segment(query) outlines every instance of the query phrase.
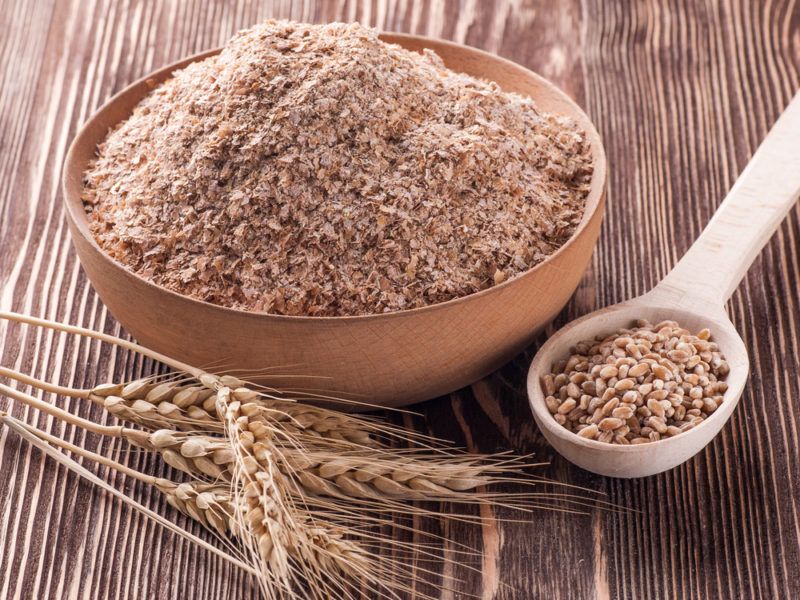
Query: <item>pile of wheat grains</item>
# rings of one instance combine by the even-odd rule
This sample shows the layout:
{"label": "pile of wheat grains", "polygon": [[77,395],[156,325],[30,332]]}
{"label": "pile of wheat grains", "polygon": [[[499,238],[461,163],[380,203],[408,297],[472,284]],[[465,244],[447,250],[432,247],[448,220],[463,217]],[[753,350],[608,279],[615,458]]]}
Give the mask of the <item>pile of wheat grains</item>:
{"label": "pile of wheat grains", "polygon": [[155,88],[103,143],[85,175],[84,201],[94,236],[104,250],[135,273],[179,293],[228,307],[281,314],[338,316],[379,313],[438,303],[488,288],[530,268],[558,249],[572,235],[582,216],[592,172],[590,145],[579,127],[569,119],[541,113],[530,99],[500,90],[496,85],[447,70],[434,52],[419,54],[379,41],[376,31],[353,24],[308,25],[270,20],[236,35],[219,55],[192,64]]}
{"label": "pile of wheat grains", "polygon": [[640,319],[631,327],[576,344],[569,357],[553,364],[552,373],[543,377],[541,383],[547,407],[559,424],[585,438],[615,444],[642,444],[676,436],[699,425],[721,405],[728,387],[725,380],[731,369],[707,327],[695,335],[674,321],[665,321],[655,324]]}

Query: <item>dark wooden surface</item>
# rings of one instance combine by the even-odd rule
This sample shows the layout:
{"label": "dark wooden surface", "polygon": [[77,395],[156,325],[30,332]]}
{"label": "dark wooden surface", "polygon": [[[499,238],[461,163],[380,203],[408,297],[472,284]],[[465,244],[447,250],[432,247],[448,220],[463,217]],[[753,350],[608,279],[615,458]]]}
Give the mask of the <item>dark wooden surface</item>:
{"label": "dark wooden surface", "polygon": [[[270,16],[308,21],[357,20],[381,28],[448,38],[499,53],[550,77],[583,105],[604,137],[610,165],[609,211],[591,269],[560,321],[643,292],[669,269],[695,238],[775,118],[800,84],[800,6],[795,0],[679,1],[532,0],[436,2],[391,0],[258,2],[50,0],[0,0],[0,306],[114,332],[120,331],[88,285],[71,248],[60,204],[59,168],[76,127],[109,96],[146,72],[191,53],[220,44],[238,29]],[[455,590],[439,592],[423,584],[418,589],[444,599],[478,598],[795,598],[800,596],[800,288],[800,227],[796,209],[752,268],[728,307],[751,350],[753,376],[739,408],[720,436],[692,461],[668,473],[643,480],[619,481],[589,475],[553,455],[531,421],[523,391],[525,371],[534,347],[497,373],[467,389],[420,406],[428,419],[413,422],[479,449],[511,448],[553,460],[546,475],[606,492],[610,500],[631,509],[620,516],[593,510],[586,517],[539,511],[514,524],[499,524],[489,513],[484,527],[441,526],[448,540],[474,546],[476,572],[445,556],[434,568],[456,578]],[[154,598],[257,598],[244,576],[83,483],[4,430],[0,434],[0,598]],[[47,379],[78,385],[154,372],[157,366],[95,344],[0,323],[1,362]],[[122,452],[31,412],[14,413],[154,474],[164,468],[143,454]],[[139,500],[199,532],[138,483],[97,470]],[[99,412],[80,407],[79,413],[101,419]]]}

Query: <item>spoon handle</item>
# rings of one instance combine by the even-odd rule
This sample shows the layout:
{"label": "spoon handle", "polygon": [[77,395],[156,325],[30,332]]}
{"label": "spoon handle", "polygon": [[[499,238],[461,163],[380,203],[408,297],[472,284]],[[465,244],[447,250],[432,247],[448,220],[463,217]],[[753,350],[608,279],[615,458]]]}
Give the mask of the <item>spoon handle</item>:
{"label": "spoon handle", "polygon": [[695,243],[655,289],[651,294],[665,297],[675,304],[693,303],[699,301],[718,306],[723,305],[737,287],[755,258],[794,205],[800,193],[800,92],[798,92],[775,124]]}

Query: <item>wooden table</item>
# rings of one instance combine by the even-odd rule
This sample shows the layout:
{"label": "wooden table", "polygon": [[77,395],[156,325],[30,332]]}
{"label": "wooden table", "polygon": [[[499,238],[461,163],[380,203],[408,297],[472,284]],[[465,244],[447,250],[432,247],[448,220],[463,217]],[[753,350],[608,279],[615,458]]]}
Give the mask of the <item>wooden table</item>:
{"label": "wooden table", "polygon": [[[592,267],[559,322],[646,291],[690,245],[800,82],[800,5],[794,0],[646,1],[548,0],[434,2],[391,0],[258,2],[50,0],[2,0],[0,12],[0,306],[118,333],[118,326],[99,301],[75,259],[62,213],[58,171],[77,128],[106,98],[146,72],[191,53],[223,43],[236,30],[270,16],[306,21],[357,20],[381,28],[447,38],[496,52],[550,77],[584,106],[605,139],[610,165],[608,213]],[[535,347],[492,376],[464,390],[419,406],[432,430],[481,450],[511,448],[553,461],[543,474],[600,491],[629,510],[617,515],[591,508],[586,516],[540,511],[517,523],[443,529],[449,539],[471,544],[479,551],[473,572],[461,564],[438,565],[456,578],[455,592],[422,585],[418,589],[444,599],[479,598],[795,598],[800,596],[800,298],[800,226],[796,209],[756,262],[728,308],[751,350],[753,377],[737,412],[717,440],[690,462],[666,474],[636,481],[605,480],[572,467],[550,450],[532,422],[523,390],[525,371]],[[4,429],[0,444],[0,599],[155,598],[257,598],[244,576],[76,478]],[[1,363],[60,383],[82,385],[152,373],[156,365],[106,347],[27,328],[0,326]],[[169,473],[158,461],[138,453],[123,453],[38,415],[15,408],[13,413],[152,473]],[[138,483],[96,469],[120,489],[196,532],[201,532]],[[100,419],[100,412],[81,407],[78,413]]]}

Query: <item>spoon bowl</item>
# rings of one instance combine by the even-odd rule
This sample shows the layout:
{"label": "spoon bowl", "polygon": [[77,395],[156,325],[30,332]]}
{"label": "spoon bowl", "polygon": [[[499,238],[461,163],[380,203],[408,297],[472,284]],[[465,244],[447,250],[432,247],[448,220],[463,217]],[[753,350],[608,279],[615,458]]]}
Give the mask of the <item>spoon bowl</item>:
{"label": "spoon bowl", "polygon": [[[733,413],[743,392],[749,372],[749,362],[746,346],[722,308],[700,312],[674,306],[655,289],[650,294],[591,313],[570,323],[548,339],[537,354],[528,373],[527,388],[533,415],[540,430],[551,445],[569,461],[589,471],[608,476],[625,478],[644,477],[665,471],[683,463],[705,447],[718,433]],[[540,382],[543,376],[551,372],[552,365],[569,354],[574,344],[600,335],[605,336],[621,328],[629,326],[638,319],[645,319],[653,323],[665,320],[673,320],[695,333],[706,327],[711,330],[713,340],[718,344],[730,367],[730,372],[725,380],[728,388],[718,409],[697,426],[677,436],[646,444],[628,445],[611,444],[580,437],[557,423],[545,404],[545,396]]]}
{"label": "spoon bowl", "polygon": [[[598,474],[623,478],[648,476],[673,468],[695,455],[716,436],[734,411],[746,385],[750,365],[746,346],[723,307],[755,258],[794,205],[800,192],[800,150],[795,142],[800,136],[800,92],[794,98],[772,129],[695,243],[667,276],[651,291],[634,299],[602,309],[573,321],[554,334],[537,353],[529,370],[527,388],[533,415],[544,436],[560,454],[577,465]],[[579,342],[611,334],[621,328],[631,326],[639,318],[654,323],[670,319],[695,333],[707,327],[731,369],[724,381],[729,385],[718,408],[699,425],[674,436],[654,442],[633,445],[613,444],[583,438],[561,426],[548,411],[540,381],[556,362],[570,355],[570,349]]]}

